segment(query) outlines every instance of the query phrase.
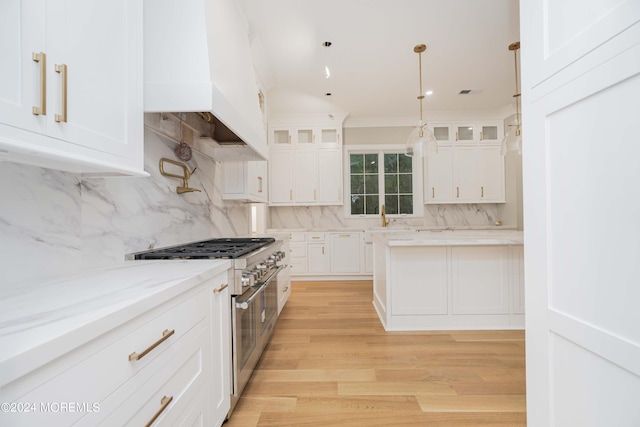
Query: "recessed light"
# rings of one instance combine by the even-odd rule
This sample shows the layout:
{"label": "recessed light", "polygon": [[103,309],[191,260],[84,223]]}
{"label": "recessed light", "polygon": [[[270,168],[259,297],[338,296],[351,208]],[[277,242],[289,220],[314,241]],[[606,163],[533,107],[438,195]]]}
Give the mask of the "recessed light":
{"label": "recessed light", "polygon": [[433,91],[431,90],[427,90],[429,91],[426,91],[425,95],[428,96],[429,96],[433,95]]}

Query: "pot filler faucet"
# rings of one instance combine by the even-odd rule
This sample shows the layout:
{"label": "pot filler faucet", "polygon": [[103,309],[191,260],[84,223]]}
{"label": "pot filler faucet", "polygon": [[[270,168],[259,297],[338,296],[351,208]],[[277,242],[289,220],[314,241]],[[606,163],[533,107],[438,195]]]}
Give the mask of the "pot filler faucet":
{"label": "pot filler faucet", "polygon": [[381,207],[381,211],[382,227],[387,227],[388,223],[389,225],[390,220],[386,219],[385,209],[385,205],[383,204]]}
{"label": "pot filler faucet", "polygon": [[[197,168],[190,172],[188,168],[184,163],[165,158],[160,158],[159,168],[162,175],[177,178],[183,180],[183,185],[176,188],[176,192],[179,194],[190,192],[200,192],[201,190],[188,187],[188,180]],[[164,162],[168,162],[177,166],[181,167],[183,170],[183,175],[178,175],[170,173],[165,172],[164,167]]]}

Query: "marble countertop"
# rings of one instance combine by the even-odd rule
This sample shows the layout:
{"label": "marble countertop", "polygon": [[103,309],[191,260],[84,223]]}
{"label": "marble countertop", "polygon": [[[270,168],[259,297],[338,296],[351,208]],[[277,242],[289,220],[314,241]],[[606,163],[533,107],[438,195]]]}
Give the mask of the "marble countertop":
{"label": "marble countertop", "polygon": [[35,281],[0,290],[0,387],[32,370],[44,365],[65,353],[126,322],[152,308],[227,270],[231,265],[229,260],[157,261],[128,261],[112,267],[82,272],[70,277],[47,281]]}
{"label": "marble countertop", "polygon": [[472,226],[450,227],[433,227],[396,225],[392,224],[386,227],[377,226],[371,227],[364,226],[362,227],[346,227],[324,228],[298,228],[276,229],[267,229],[266,234],[301,232],[343,232],[354,231],[377,232],[382,231],[386,232],[429,231],[458,231],[462,230],[475,231],[496,231],[511,230],[516,231],[516,226]]}
{"label": "marble countertop", "polygon": [[449,230],[439,231],[431,230],[429,231],[399,232],[395,233],[383,232],[371,232],[370,236],[372,240],[381,244],[392,247],[399,246],[467,246],[490,245],[523,245],[523,232],[515,230]]}

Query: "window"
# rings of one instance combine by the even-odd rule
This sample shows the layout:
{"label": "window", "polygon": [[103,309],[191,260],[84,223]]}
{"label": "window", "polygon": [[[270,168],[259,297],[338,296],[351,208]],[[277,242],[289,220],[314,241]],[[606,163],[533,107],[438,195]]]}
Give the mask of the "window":
{"label": "window", "polygon": [[405,156],[400,150],[366,151],[358,151],[354,150],[348,153],[349,196],[349,214],[354,216],[369,215],[379,215],[381,205],[385,205],[386,215],[411,215],[418,214],[416,207],[422,200],[417,200],[413,190],[422,191],[415,184],[414,164],[412,158]]}

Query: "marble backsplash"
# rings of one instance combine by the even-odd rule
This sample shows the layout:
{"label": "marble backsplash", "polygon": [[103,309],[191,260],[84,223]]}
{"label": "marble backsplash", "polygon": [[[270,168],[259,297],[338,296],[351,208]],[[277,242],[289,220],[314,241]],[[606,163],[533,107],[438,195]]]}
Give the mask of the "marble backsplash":
{"label": "marble backsplash", "polygon": [[182,182],[178,179],[162,176],[159,171],[159,159],[163,157],[175,159],[173,152],[176,142],[145,128],[145,170],[152,176],[144,178],[135,177],[82,179],[80,175],[0,161],[0,285],[10,285],[36,279],[67,274],[80,269],[104,266],[122,262],[126,253],[208,238],[248,234],[250,209],[246,203],[222,201],[220,188],[221,174],[220,164],[194,151],[188,166],[198,168],[189,181],[189,185],[202,191],[177,195],[176,188]]}
{"label": "marble backsplash", "polygon": [[[323,206],[321,207],[273,207],[269,209],[269,228],[275,229],[280,228],[290,229],[311,228],[364,228],[381,226],[381,218],[347,218],[343,206]],[[424,218],[391,218],[391,226],[403,226],[433,228],[459,228],[474,227],[489,228],[494,227],[498,216],[498,209],[496,204],[461,204],[457,205],[424,205]]]}

